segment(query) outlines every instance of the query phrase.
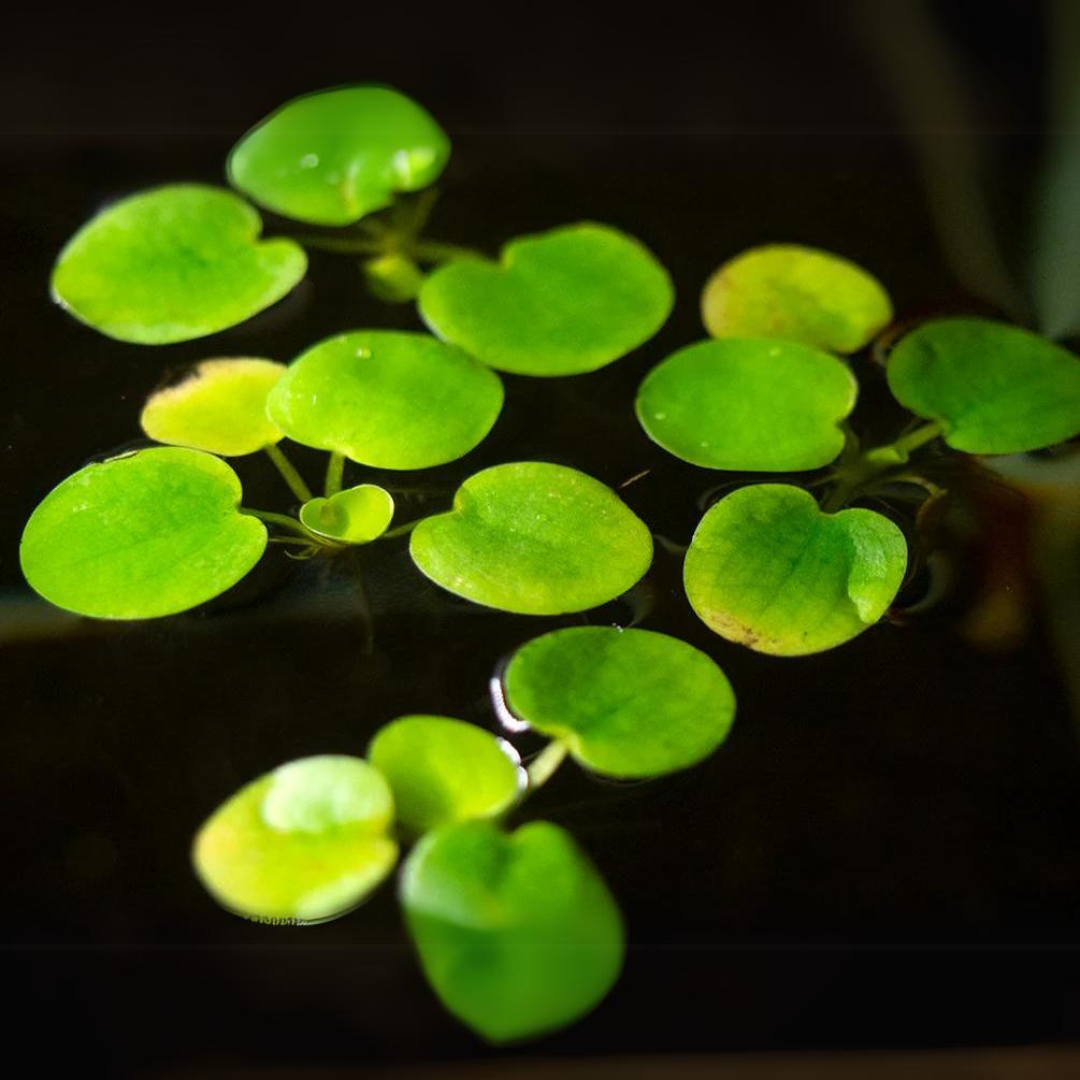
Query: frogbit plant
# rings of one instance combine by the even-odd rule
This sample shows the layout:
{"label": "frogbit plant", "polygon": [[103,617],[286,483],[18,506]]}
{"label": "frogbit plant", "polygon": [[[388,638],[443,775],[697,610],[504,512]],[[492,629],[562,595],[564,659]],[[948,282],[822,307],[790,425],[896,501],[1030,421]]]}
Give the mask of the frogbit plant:
{"label": "frogbit plant", "polygon": [[[432,469],[467,456],[494,428],[504,404],[503,374],[545,378],[579,375],[612,363],[654,337],[675,302],[669,273],[639,241],[605,224],[576,223],[508,241],[499,258],[422,237],[450,143],[424,109],[388,87],[352,85],[290,101],[246,134],[228,158],[229,189],[180,184],[133,195],[100,212],[59,254],[52,293],[73,316],[111,338],[146,346],[199,338],[242,322],[282,297],[306,274],[306,248],[360,256],[369,290],[388,301],[414,300],[428,333],[351,328],[310,346],[288,364],[259,357],[214,357],[148,399],[140,420],[152,445],[85,466],[48,493],[26,523],[19,556],[28,584],[57,607],[99,619],[148,619],[187,611],[232,588],[277,544],[295,558],[329,558],[358,545],[407,539],[419,575],[466,602],[535,617],[590,611],[626,593],[648,573],[655,553],[651,530],[608,485],[564,463],[510,461],[473,472],[437,513],[393,527],[395,500],[363,471]],[[541,634],[496,668],[492,705],[509,738],[528,729],[551,740],[523,769],[512,745],[481,727],[445,717],[403,716],[378,730],[364,756],[318,755],[287,763],[241,788],[199,830],[192,855],[199,878],[225,909],[262,922],[301,925],[338,917],[363,902],[392,872],[407,845],[398,892],[424,973],[448,1010],[496,1043],[535,1035],[574,1021],[602,1000],[622,966],[625,928],[615,900],[588,855],[553,822],[509,823],[567,757],[598,776],[641,780],[696,766],[725,742],[735,713],[735,694],[715,660],[686,643],[645,629],[582,625]],[[945,316],[898,334],[885,368],[889,390],[914,418],[891,444],[864,448],[849,425],[860,387],[851,361],[894,320],[886,290],[861,267],[823,250],[773,244],[736,255],[708,280],[701,301],[707,339],[678,348],[644,377],[635,404],[643,436],[693,469],[783,475],[732,489],[706,509],[684,552],[683,585],[691,608],[716,635],[759,652],[791,657],[835,648],[885,617],[911,568],[904,518],[887,498],[898,482],[939,495],[929,444],[972,455],[1010,454],[1048,447],[1080,434],[1080,361],[1069,351],[1021,328],[989,319]],[[228,458],[260,453],[269,458],[291,491],[292,503],[268,510],[248,507]],[[318,495],[283,450],[286,440],[329,454]],[[265,237],[259,213],[240,196],[319,233]]]}

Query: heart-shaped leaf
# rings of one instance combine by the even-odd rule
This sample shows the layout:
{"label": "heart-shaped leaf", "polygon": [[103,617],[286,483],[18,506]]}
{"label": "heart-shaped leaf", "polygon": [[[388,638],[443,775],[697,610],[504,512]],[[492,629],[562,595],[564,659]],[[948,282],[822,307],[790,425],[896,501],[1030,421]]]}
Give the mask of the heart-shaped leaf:
{"label": "heart-shaped leaf", "polygon": [[158,391],[149,397],[140,417],[141,428],[150,438],[162,443],[199,449],[225,456],[240,456],[252,453],[279,442],[283,435],[266,417],[266,403],[269,392],[286,370],[284,365],[266,359],[231,358],[206,360],[196,365],[193,374],[182,382]]}
{"label": "heart-shaped leaf", "polygon": [[945,441],[955,449],[978,454],[1006,454],[1040,449],[1080,434],[1080,357],[1032,333],[1010,325],[977,318],[949,318],[927,322],[902,338],[890,355],[887,368],[888,383],[896,399],[918,415],[940,424]]}
{"label": "heart-shaped leaf", "polygon": [[306,758],[285,764],[240,789],[209,818],[196,837],[193,849],[194,868],[204,885],[221,905],[240,915],[262,921],[313,923],[335,918],[356,907],[393,870],[399,849],[387,833],[393,821],[393,798],[386,782],[376,768],[356,757],[326,755]]}
{"label": "heart-shaped leaf", "polygon": [[399,823],[416,833],[423,833],[444,825],[466,820],[495,816],[510,807],[520,795],[519,770],[494,735],[478,727],[453,719],[435,716],[405,716],[380,728],[369,748],[368,757],[391,784]]}
{"label": "heart-shaped leaf", "polygon": [[22,570],[31,587],[51,603],[77,613],[99,618],[138,619],[168,615],[194,607],[224,592],[250,571],[267,546],[266,526],[253,517],[238,512],[242,486],[232,469],[218,458],[196,450],[164,447],[144,450],[85,467],[58,485],[34,511],[24,529],[20,551]]}
{"label": "heart-shaped leaf", "polygon": [[344,86],[308,94],[286,103],[248,132],[232,150],[228,164],[229,181],[259,204],[289,218],[319,225],[342,226],[389,205],[395,192],[411,192],[433,184],[444,168],[450,153],[449,139],[432,117],[414,101],[387,86]]}
{"label": "heart-shaped leaf", "polygon": [[420,291],[419,308],[424,321],[440,337],[461,346],[484,363],[502,371],[535,376],[563,376],[593,371],[621,357],[651,338],[667,320],[675,294],[668,274],[649,251],[636,240],[610,227],[588,223],[561,227],[539,235],[518,238],[504,246],[501,264],[465,259],[440,268],[426,280]]}
{"label": "heart-shaped leaf", "polygon": [[753,471],[798,471],[823,467],[839,455],[845,440],[838,425],[853,410],[858,385],[847,366],[830,354],[796,343],[777,340],[737,338],[693,344],[668,357],[647,375],[639,391],[636,405],[639,421],[651,439],[680,459],[708,468]]}
{"label": "heart-shaped leaf", "polygon": [[609,488],[578,470],[547,463],[527,462],[495,466],[472,476],[457,491],[452,512],[423,519],[411,535],[410,553],[423,574],[452,593],[491,607],[524,614],[551,615],[585,610],[610,601],[633,586],[651,565],[653,547],[650,531]]}
{"label": "heart-shaped leaf", "polygon": [[619,975],[624,949],[623,925],[616,903],[594,866],[564,830],[548,822],[532,822],[507,835],[488,823],[470,822],[432,832],[416,846],[402,873],[401,895],[409,928],[427,978],[448,1010],[490,1041],[501,1042],[528,1037],[566,1025],[584,1015],[604,997]]}
{"label": "heart-shaped leaf", "polygon": [[725,497],[705,514],[694,535],[685,560],[684,581],[689,601],[700,618],[719,635],[761,652],[779,655],[801,655],[827,650],[854,637],[879,620],[899,590],[906,569],[907,551],[903,534],[891,521],[876,512],[859,508],[824,514],[805,490],[784,484],[746,486]]}
{"label": "heart-shaped leaf", "polygon": [[364,484],[340,492],[329,498],[313,498],[301,507],[299,518],[304,526],[318,535],[347,544],[363,544],[375,540],[386,531],[394,514],[394,500],[386,490],[376,485]]}
{"label": "heart-shaped leaf", "polygon": [[702,316],[706,329],[713,337],[762,337],[784,339],[839,353],[853,353],[869,342],[893,317],[891,301],[879,282],[862,268],[844,258],[816,249],[794,245],[770,245],[750,249],[722,265],[707,282],[702,297]]}
{"label": "heart-shaped leaf", "polygon": [[605,627],[571,627],[540,636],[516,651],[505,672],[506,701],[512,711],[536,730],[565,743],[576,760],[596,773],[622,778],[657,776],[696,764],[714,751],[726,738],[734,717],[735,697],[727,677],[710,657],[678,639],[650,631]]}
{"label": "heart-shaped leaf", "polygon": [[136,194],[105,209],[79,230],[59,255],[52,277],[52,296],[74,316],[109,337],[138,344],[164,344],[199,338],[241,323],[283,297],[305,276],[307,262],[303,250],[290,239],[260,240],[261,222],[257,212],[230,191],[201,185],[174,185]]}
{"label": "heart-shaped leaf", "polygon": [[418,469],[446,463],[464,455],[485,438],[498,416],[503,402],[502,383],[495,374],[458,349],[423,334],[382,331],[356,331],[329,338],[313,346],[294,361],[268,398],[268,416],[292,440],[307,446],[341,453],[362,465],[397,470]]}

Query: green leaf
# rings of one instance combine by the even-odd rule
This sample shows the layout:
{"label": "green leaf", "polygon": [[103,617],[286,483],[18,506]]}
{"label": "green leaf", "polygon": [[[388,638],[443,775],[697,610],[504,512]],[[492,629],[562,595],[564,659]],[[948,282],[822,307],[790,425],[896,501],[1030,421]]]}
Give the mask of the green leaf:
{"label": "green leaf", "polygon": [[285,296],[305,275],[307,263],[303,250],[289,239],[260,240],[261,223],[258,213],[230,191],[201,185],[173,185],[139,193],[106,208],[77,232],[60,254],[50,282],[54,299],[80,320],[113,339],[140,344],[166,344],[203,337],[245,321]]}
{"label": "green leaf", "polygon": [[387,86],[343,86],[313,93],[289,101],[248,132],[232,150],[228,163],[229,181],[259,204],[289,218],[318,225],[337,226],[352,224],[367,214],[390,205],[396,192],[413,192],[434,183],[446,165],[450,151],[449,139],[432,117],[414,101]]}
{"label": "green leaf", "polygon": [[919,416],[940,423],[945,441],[956,450],[979,454],[1006,454],[1039,449],[1071,438],[1080,432],[1080,360],[1071,352],[1032,333],[1007,324],[974,318],[952,318],[929,321],[901,339],[890,355],[887,368],[887,380],[896,399]]}
{"label": "green leaf", "polygon": [[268,411],[271,420],[293,440],[306,446],[341,453],[363,466],[401,470],[425,468],[456,460],[480,443],[489,432],[501,410],[504,392],[499,377],[458,349],[423,334],[382,331],[356,331],[329,338],[313,346],[294,361],[269,396]]}
{"label": "green leaf", "polygon": [[641,384],[636,404],[638,419],[651,439],[680,459],[706,468],[754,471],[798,471],[823,467],[839,455],[845,440],[839,425],[853,409],[859,387],[846,365],[829,354],[797,343],[765,339],[732,339],[696,343],[677,352],[653,369]]}
{"label": "green leaf", "polygon": [[823,513],[806,490],[786,485],[770,484],[744,487],[725,497],[705,514],[694,535],[685,560],[684,581],[689,601],[700,618],[717,634],[761,652],[779,655],[802,655],[826,650],[853,638],[880,619],[899,590],[906,568],[906,542],[900,530],[886,517],[864,508],[846,509],[834,514]]}
{"label": "green leaf", "polygon": [[503,248],[501,265],[466,259],[444,266],[430,275],[420,290],[419,307],[422,318],[437,335],[460,346],[491,367],[507,372],[537,376],[562,376],[593,371],[621,357],[651,338],[668,319],[675,294],[668,274],[647,249],[636,240],[608,226],[587,223],[561,227],[542,234],[515,239]]}
{"label": "green leaf", "polygon": [[279,442],[283,435],[266,417],[266,403],[269,392],[286,370],[285,366],[269,360],[249,358],[209,359],[197,364],[192,375],[180,383],[155,392],[148,400],[140,417],[141,427],[148,437],[162,443],[199,449],[225,456],[240,456],[252,453]]}
{"label": "green leaf", "polygon": [[542,635],[518,650],[505,671],[505,692],[510,709],[537,731],[564,742],[575,759],[594,772],[623,779],[655,776],[692,766],[711,754],[726,738],[734,717],[735,697],[727,677],[710,657],[678,639],[650,631],[604,627],[573,627]]}
{"label": "green leaf", "polygon": [[391,783],[399,822],[415,833],[423,833],[443,825],[500,814],[516,801],[520,793],[518,769],[493,734],[461,721],[437,716],[405,716],[380,728],[369,747],[368,758]]}
{"label": "green leaf", "polygon": [[792,245],[770,245],[749,249],[722,265],[708,281],[702,295],[702,315],[706,330],[714,337],[762,337],[784,339],[839,353],[853,353],[865,345],[894,317],[890,299],[880,283],[862,268],[844,258],[817,249]]}
{"label": "green leaf", "polygon": [[609,601],[634,586],[651,564],[653,547],[650,531],[609,488],[577,470],[547,463],[527,462],[494,466],[472,476],[458,489],[451,512],[423,519],[411,534],[410,551],[414,562],[427,577],[454,594],[490,607],[523,614],[552,615],[586,610]]}
{"label": "green leaf", "polygon": [[202,883],[221,905],[240,915],[262,921],[313,923],[335,918],[354,908],[387,877],[397,861],[398,847],[388,834],[393,818],[393,799],[387,783],[375,768],[359,758],[326,755],[306,758],[285,764],[245,786],[218,809],[200,829],[193,846],[193,864]]}
{"label": "green leaf", "polygon": [[363,544],[375,540],[386,531],[394,514],[394,500],[386,490],[376,485],[364,484],[340,492],[329,498],[313,498],[301,507],[299,518],[302,524],[312,532],[330,539],[349,544]]}
{"label": "green leaf", "polygon": [[448,1010],[493,1043],[535,1036],[575,1021],[594,1007],[607,993],[620,972],[624,948],[623,924],[616,903],[593,865],[564,830],[548,822],[532,822],[507,835],[488,823],[472,822],[432,832],[417,845],[402,871],[401,895],[408,924],[427,978]]}
{"label": "green leaf", "polygon": [[425,277],[424,273],[414,261],[406,256],[398,253],[394,253],[368,259],[363,264],[362,270],[369,290],[376,298],[388,303],[404,303],[416,300]]}
{"label": "green leaf", "polygon": [[248,573],[264,552],[268,535],[261,521],[238,512],[242,486],[226,462],[197,450],[154,447],[87,466],[58,485],[34,511],[23,532],[20,557],[23,572],[31,587],[51,603],[79,614],[100,618],[138,619],[162,616],[190,609],[224,592]]}

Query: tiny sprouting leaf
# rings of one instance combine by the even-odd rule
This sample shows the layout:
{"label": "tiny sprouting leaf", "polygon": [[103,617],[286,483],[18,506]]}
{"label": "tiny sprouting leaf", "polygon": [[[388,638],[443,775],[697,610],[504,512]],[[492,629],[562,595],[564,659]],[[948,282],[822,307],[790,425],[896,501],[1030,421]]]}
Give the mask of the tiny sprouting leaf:
{"label": "tiny sprouting leaf", "polygon": [[87,466],[63,481],[38,505],[24,528],[20,550],[21,567],[29,585],[49,602],[76,613],[99,618],[140,619],[167,615],[190,609],[220,594],[244,577],[258,561],[268,541],[265,526],[253,516],[238,513],[242,486],[232,469],[221,459],[197,450],[163,447],[143,450]]}
{"label": "tiny sprouting leaf", "polygon": [[368,289],[376,298],[388,303],[406,303],[415,300],[418,295],[425,276],[419,266],[410,258],[399,253],[393,253],[368,259],[363,264],[362,269]]}
{"label": "tiny sprouting leaf", "polygon": [[403,870],[400,890],[408,926],[426,976],[447,1010],[490,1041],[500,1043],[548,1032],[580,1019],[606,995],[620,972],[624,950],[624,932],[620,912],[602,877],[567,832],[554,824],[543,821],[528,823],[509,835],[487,822],[468,822],[429,833],[414,849]]}
{"label": "tiny sprouting leaf", "polygon": [[448,591],[486,606],[523,614],[552,615],[586,610],[612,600],[633,586],[648,569],[654,552],[649,528],[606,485],[572,468],[540,462],[522,462],[495,466],[473,475],[457,490],[452,511],[424,519],[411,534],[410,553],[422,573]]}
{"label": "tiny sprouting leaf", "polygon": [[380,771],[392,787],[398,821],[414,833],[423,833],[447,824],[497,815],[512,805],[519,796],[519,770],[494,735],[474,725],[454,719],[436,716],[403,716],[378,730],[369,748],[368,758]]}
{"label": "tiny sprouting leaf", "polygon": [[387,877],[397,861],[398,847],[389,834],[394,810],[391,790],[377,769],[363,760],[348,756],[326,755],[300,759],[281,766],[241,788],[208,819],[195,838],[192,855],[196,872],[206,888],[223,907],[248,918],[306,923],[327,921],[353,909]]}
{"label": "tiny sprouting leaf", "polygon": [[500,264],[465,259],[439,268],[427,278],[420,291],[419,308],[422,318],[438,336],[463,348],[483,362],[501,371],[534,376],[559,376],[590,372],[612,362],[649,340],[667,320],[675,297],[668,272],[640,242],[610,227],[587,223],[561,227],[544,233],[515,239],[504,247]]}
{"label": "tiny sprouting leaf", "polygon": [[173,185],[138,193],[104,209],[79,230],[62,251],[53,270],[51,285],[54,298],[75,317],[111,338],[149,346],[197,339],[241,323],[281,299],[303,278],[308,264],[303,250],[289,239],[260,240],[261,222],[257,212],[231,191],[202,185]]}
{"label": "tiny sprouting leaf", "polygon": [[890,354],[887,367],[888,385],[899,402],[920,416],[940,424],[944,441],[955,449],[976,454],[1006,454],[1041,449],[1080,434],[1080,358],[1068,350],[1026,330],[1003,323],[977,318],[947,318],[929,321],[903,337]]}
{"label": "tiny sprouting leaf", "polygon": [[888,294],[874,277],[850,260],[821,250],[795,245],[779,244],[751,248],[723,264],[707,282],[702,295],[702,319],[712,337],[761,337],[785,339],[845,355],[863,347],[894,317]]}
{"label": "tiny sprouting leaf", "polygon": [[684,564],[684,584],[693,610],[715,633],[760,652],[791,656],[820,652],[848,641],[878,621],[888,608],[903,581],[907,559],[906,540],[897,526],[885,517],[869,509],[851,508],[832,514],[823,513],[806,490],[788,485],[764,484],[741,488],[721,500],[704,515],[693,537]]}
{"label": "tiny sprouting leaf", "polygon": [[708,655],[675,638],[651,631],[596,626],[560,629],[530,641],[515,653],[504,674],[506,701],[512,711],[534,729],[566,744],[575,760],[596,773],[619,778],[653,777],[694,765],[712,753],[727,737],[735,713],[735,696],[726,675]]}
{"label": "tiny sprouting leaf", "polygon": [[677,351],[652,370],[641,384],[636,403],[638,419],[651,439],[680,459],[708,468],[753,471],[797,471],[819,468],[831,462],[843,450],[844,436],[839,425],[853,409],[859,387],[847,366],[831,354],[794,342],[771,339],[730,339],[700,342]]}
{"label": "tiny sprouting leaf", "polygon": [[281,441],[282,433],[267,418],[266,405],[269,392],[286,370],[285,366],[270,360],[253,358],[223,358],[202,361],[184,381],[156,392],[147,400],[140,417],[141,427],[147,436],[161,443],[198,449],[225,456],[240,456],[252,453]]}
{"label": "tiny sprouting leaf", "polygon": [[426,468],[458,459],[484,440],[502,409],[503,389],[499,377],[457,348],[424,334],[386,331],[357,331],[337,335],[312,346],[293,362],[268,397],[268,416],[290,439],[307,446],[339,453],[364,466],[400,470]]}
{"label": "tiny sprouting leaf", "polygon": [[287,102],[249,131],[232,150],[228,163],[229,182],[260,205],[292,219],[318,225],[344,226],[391,204],[395,192],[414,192],[436,181],[450,156],[450,142],[444,131],[421,106],[388,86],[351,85],[314,92]]}
{"label": "tiny sprouting leaf", "polygon": [[345,544],[364,544],[375,540],[387,530],[394,513],[393,497],[384,489],[376,485],[363,484],[337,493],[329,498],[315,497],[302,505],[299,516],[301,523],[313,533]]}

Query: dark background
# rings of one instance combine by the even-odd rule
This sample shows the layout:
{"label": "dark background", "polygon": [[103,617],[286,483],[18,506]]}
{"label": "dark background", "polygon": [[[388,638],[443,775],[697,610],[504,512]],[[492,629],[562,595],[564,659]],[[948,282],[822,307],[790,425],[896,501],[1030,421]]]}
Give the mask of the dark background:
{"label": "dark background", "polygon": [[[614,485],[651,467],[625,498],[659,533],[685,544],[713,478],[659,455],[636,428],[628,404],[643,373],[669,351],[698,337],[697,291],[719,261],[752,244],[784,239],[836,249],[873,269],[902,313],[1023,307],[1023,236],[1037,168],[1056,132],[1045,103],[1050,16],[1032,2],[927,4],[931,39],[867,13],[922,5],[770,3],[594,12],[550,7],[330,9],[312,6],[243,15],[224,8],[20,12],[1,45],[0,396],[0,652],[4,958],[17,1001],[7,1017],[14,1039],[47,1025],[32,1047],[107,1073],[160,1065],[359,1064],[473,1059],[490,1052],[447,1017],[427,991],[400,929],[392,888],[338,923],[293,932],[250,925],[218,911],[190,875],[187,845],[202,819],[241,783],[289,758],[317,752],[361,752],[377,725],[402,712],[440,712],[492,725],[485,686],[500,657],[555,624],[472,609],[420,581],[400,544],[364,552],[377,651],[361,656],[362,629],[345,574],[268,558],[249,582],[200,612],[154,623],[110,625],[63,617],[29,595],[17,568],[17,536],[30,509],[64,475],[135,438],[140,401],[168,375],[207,355],[265,355],[286,361],[320,336],[359,325],[416,327],[415,314],[366,299],[354,265],[316,254],[307,282],[279,307],[210,340],[152,350],[110,342],[63,316],[45,294],[50,264],[67,237],[105,201],[159,181],[220,180],[226,151],[249,125],[294,94],[350,81],[386,81],[423,102],[447,128],[456,147],[430,233],[496,250],[504,238],[578,218],[605,220],[641,236],[673,271],[680,297],[671,324],[639,353],[595,375],[549,382],[507,378],[508,406],[490,440],[463,461],[414,479],[449,496],[460,479],[491,462],[534,457],[571,463]],[[604,786],[567,767],[527,809],[570,827],[599,864],[626,910],[632,940],[625,977],[592,1017],[520,1054],[983,1045],[1073,1040],[1079,1036],[1080,765],[1060,667],[1036,608],[1028,635],[1008,650],[976,649],[956,631],[976,597],[985,536],[952,551],[958,587],[930,617],[878,628],[838,651],[794,662],[758,656],[714,638],[690,616],[678,590],[679,559],[663,552],[633,603],[652,607],[646,626],[678,634],[717,657],[738,689],[739,717],[727,746],[702,768],[649,785]],[[1018,301],[949,245],[957,204],[965,237],[983,208],[1020,283]],[[886,442],[903,422],[864,357],[861,428]],[[253,505],[288,508],[271,470],[248,460],[238,464]],[[965,107],[938,95],[911,107],[910,87],[934,86],[938,47],[948,52]],[[935,153],[958,169],[959,202],[933,192]],[[985,533],[1012,529],[984,507],[973,518]],[[595,617],[627,621],[625,603]],[[318,457],[295,454],[313,480]]]}

